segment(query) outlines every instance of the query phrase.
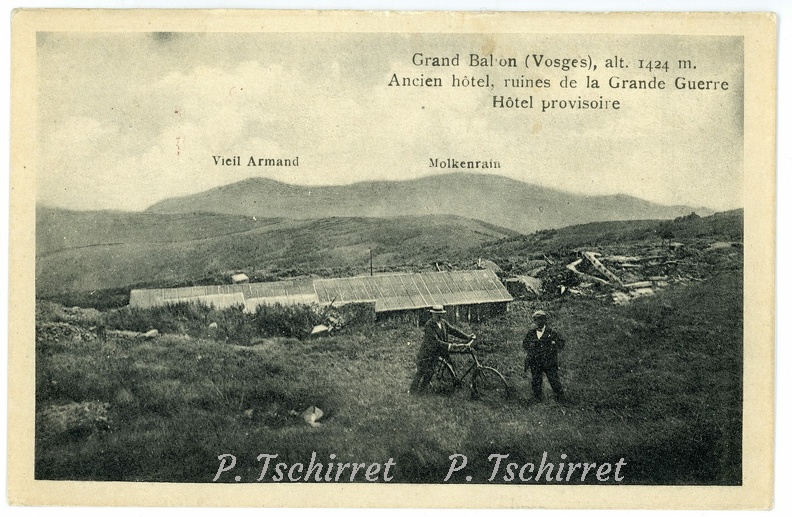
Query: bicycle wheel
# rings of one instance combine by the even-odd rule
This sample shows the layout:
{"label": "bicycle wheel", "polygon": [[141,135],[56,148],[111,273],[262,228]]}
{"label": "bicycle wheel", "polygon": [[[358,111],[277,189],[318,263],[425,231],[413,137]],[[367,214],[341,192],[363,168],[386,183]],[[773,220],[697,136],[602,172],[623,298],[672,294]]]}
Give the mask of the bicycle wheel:
{"label": "bicycle wheel", "polygon": [[450,394],[455,390],[458,384],[457,378],[454,370],[451,364],[443,360],[438,360],[436,365],[434,374],[431,379],[429,385],[430,391],[440,394]]}
{"label": "bicycle wheel", "polygon": [[472,399],[481,400],[486,402],[501,403],[511,398],[512,390],[505,379],[502,374],[492,367],[483,366],[476,371],[475,376],[472,382]]}

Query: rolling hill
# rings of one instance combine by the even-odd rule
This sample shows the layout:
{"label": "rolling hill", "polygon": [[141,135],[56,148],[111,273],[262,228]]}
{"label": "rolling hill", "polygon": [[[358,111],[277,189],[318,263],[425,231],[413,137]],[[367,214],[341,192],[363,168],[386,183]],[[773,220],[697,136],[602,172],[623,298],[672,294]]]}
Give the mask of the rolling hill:
{"label": "rolling hill", "polygon": [[378,218],[324,218],[311,220],[263,219],[234,215],[208,214],[166,214],[110,212],[80,212],[40,207],[37,218],[36,288],[40,296],[77,291],[84,292],[137,285],[163,285],[196,282],[206,279],[217,280],[219,275],[235,270],[276,275],[344,269],[346,274],[363,273],[368,269],[369,249],[373,250],[375,267],[441,259],[486,242],[516,236],[516,232],[477,221],[447,215],[414,217]]}
{"label": "rolling hill", "polygon": [[670,219],[696,211],[700,216],[713,213],[706,208],[683,206],[667,206],[624,195],[584,196],[538,186],[499,176],[464,173],[452,173],[404,181],[365,182],[341,186],[297,186],[262,178],[252,178],[197,194],[160,201],[147,209],[149,213],[177,214],[182,213],[206,213],[231,214],[264,217],[285,217],[307,219],[334,217],[386,217],[449,214],[482,221],[523,233],[599,221],[651,219]]}
{"label": "rolling hill", "polygon": [[471,254],[505,261],[509,257],[520,257],[541,256],[545,254],[556,254],[562,251],[586,247],[596,248],[601,245],[615,245],[657,241],[661,239],[691,241],[743,241],[744,212],[741,208],[702,217],[691,215],[663,221],[649,220],[597,222],[571,226],[562,229],[541,231],[530,235],[521,235],[496,241],[485,242],[470,249]]}

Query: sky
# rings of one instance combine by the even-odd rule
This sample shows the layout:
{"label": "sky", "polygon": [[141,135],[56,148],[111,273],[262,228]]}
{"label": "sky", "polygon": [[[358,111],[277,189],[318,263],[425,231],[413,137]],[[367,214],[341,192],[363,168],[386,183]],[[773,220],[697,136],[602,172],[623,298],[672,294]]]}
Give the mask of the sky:
{"label": "sky", "polygon": [[[186,195],[257,176],[303,185],[346,184],[359,181],[409,179],[453,171],[429,167],[431,159],[497,160],[501,168],[476,172],[497,174],[548,187],[581,194],[627,194],[663,204],[679,204],[723,210],[742,206],[743,148],[742,39],[725,37],[442,34],[222,33],[45,33],[37,35],[38,113],[37,202],[79,210],[99,209],[141,210],[164,198]],[[527,55],[592,59],[598,70],[568,70],[523,65]],[[542,100],[600,99],[620,101],[620,110],[539,109]],[[636,91],[606,87],[609,77],[665,80],[667,89]],[[677,77],[729,81],[728,91],[680,91],[672,85]],[[517,58],[519,68],[474,68],[467,66],[469,53]],[[394,73],[399,77],[441,77],[444,88],[388,86]],[[412,61],[416,52],[428,56],[461,56],[459,67],[417,67]],[[493,95],[533,97],[534,109],[493,109]],[[299,167],[247,167],[249,157],[299,158]],[[494,89],[450,87],[452,76],[489,76]],[[549,79],[551,88],[505,88],[504,78]],[[668,60],[670,70],[637,70],[638,59]],[[241,166],[216,166],[213,156],[240,157]],[[630,69],[605,69],[606,59],[624,57]],[[600,80],[599,90],[582,87],[587,74]],[[693,62],[697,69],[675,70],[678,58]],[[559,87],[564,76],[578,80],[578,89]]]}

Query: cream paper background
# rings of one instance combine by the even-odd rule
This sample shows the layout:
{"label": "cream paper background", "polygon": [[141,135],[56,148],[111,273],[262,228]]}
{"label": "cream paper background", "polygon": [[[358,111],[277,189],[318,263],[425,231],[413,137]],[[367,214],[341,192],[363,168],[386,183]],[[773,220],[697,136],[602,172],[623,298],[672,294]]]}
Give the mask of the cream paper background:
{"label": "cream paper background", "polygon": [[[430,13],[396,14],[226,11],[222,12],[132,11],[17,11],[13,21],[10,280],[9,355],[9,427],[8,494],[12,504],[76,505],[241,506],[511,507],[658,508],[767,508],[771,502],[773,472],[774,336],[775,94],[775,19],[769,14],[620,14],[500,13],[487,15]],[[60,30],[113,31],[215,31],[219,32],[274,31],[459,32],[510,32],[720,35],[744,35],[745,51],[745,314],[743,487],[498,486],[424,485],[219,485],[33,481],[33,402],[35,238],[34,231],[36,187],[35,139],[35,32]]]}

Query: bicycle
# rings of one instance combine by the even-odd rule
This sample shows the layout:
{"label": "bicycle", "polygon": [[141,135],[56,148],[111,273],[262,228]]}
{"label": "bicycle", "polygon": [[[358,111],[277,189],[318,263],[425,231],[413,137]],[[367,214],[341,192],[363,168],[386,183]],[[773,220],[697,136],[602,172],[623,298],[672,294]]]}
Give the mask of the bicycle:
{"label": "bicycle", "polygon": [[[502,374],[495,368],[483,365],[480,361],[473,346],[474,338],[465,344],[452,344],[449,350],[449,358],[439,357],[436,365],[434,374],[429,383],[430,389],[437,393],[446,394],[451,394],[464,384],[466,384],[465,380],[469,378],[472,399],[495,402],[501,402],[511,398],[513,391]],[[451,354],[460,355],[468,355],[471,360],[465,372],[459,376],[451,358]]]}

